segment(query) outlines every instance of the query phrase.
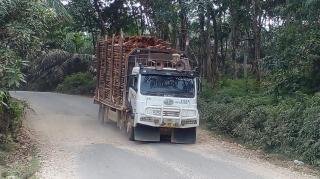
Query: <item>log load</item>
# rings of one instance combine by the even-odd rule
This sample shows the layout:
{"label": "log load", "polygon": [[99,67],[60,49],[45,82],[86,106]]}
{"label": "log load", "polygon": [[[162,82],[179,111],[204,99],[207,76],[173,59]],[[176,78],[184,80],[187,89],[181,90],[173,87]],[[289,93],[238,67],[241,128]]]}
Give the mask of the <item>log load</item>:
{"label": "log load", "polygon": [[[152,55],[158,57],[163,58],[163,54],[168,56],[172,56],[172,54],[178,54],[179,52],[171,47],[171,44],[163,40],[159,39],[155,37],[141,36],[135,36],[127,37],[117,36],[113,35],[112,37],[105,37],[104,39],[100,39],[97,44],[97,53],[96,51],[97,59],[97,76],[98,82],[95,95],[95,101],[102,103],[116,109],[121,110],[125,110],[127,106],[126,96],[127,94],[127,77],[132,69],[132,62],[129,62],[129,58],[133,51],[137,49],[153,49],[159,51],[164,51],[167,53],[162,53],[162,57],[159,52]],[[148,65],[148,63],[155,63],[147,60],[144,65]],[[147,55],[142,53],[138,58],[140,59],[143,55],[145,56]],[[150,51],[148,55],[148,58],[150,58]]]}

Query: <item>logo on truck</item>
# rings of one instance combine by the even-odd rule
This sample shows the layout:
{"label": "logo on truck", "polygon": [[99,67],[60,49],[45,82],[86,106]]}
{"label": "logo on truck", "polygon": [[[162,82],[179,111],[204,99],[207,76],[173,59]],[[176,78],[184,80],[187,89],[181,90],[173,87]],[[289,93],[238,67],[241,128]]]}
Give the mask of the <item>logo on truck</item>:
{"label": "logo on truck", "polygon": [[183,99],[175,101],[175,104],[190,104],[190,101],[186,99]]}
{"label": "logo on truck", "polygon": [[173,105],[174,101],[171,99],[165,99],[164,102],[165,105]]}

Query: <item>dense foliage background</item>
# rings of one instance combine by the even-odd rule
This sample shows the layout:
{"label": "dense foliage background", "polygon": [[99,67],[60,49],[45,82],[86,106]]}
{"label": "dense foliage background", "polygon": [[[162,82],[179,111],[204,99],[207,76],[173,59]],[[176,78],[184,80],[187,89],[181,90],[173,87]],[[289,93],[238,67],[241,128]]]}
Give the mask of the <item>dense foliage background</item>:
{"label": "dense foliage background", "polygon": [[[69,0],[62,3],[58,0],[0,0],[0,102],[1,126],[6,120],[5,126],[12,122],[20,112],[8,95],[8,89],[23,89],[88,94],[92,93],[94,84],[94,61],[95,45],[99,36],[110,35],[122,31],[127,35],[150,35],[159,37],[172,43],[172,46],[188,54],[194,66],[198,67],[204,83],[204,90],[199,101],[202,117],[210,129],[232,136],[250,145],[272,152],[276,152],[320,166],[320,124],[319,120],[320,64],[320,0],[190,0],[149,0]],[[7,118],[9,112],[12,116]]]}

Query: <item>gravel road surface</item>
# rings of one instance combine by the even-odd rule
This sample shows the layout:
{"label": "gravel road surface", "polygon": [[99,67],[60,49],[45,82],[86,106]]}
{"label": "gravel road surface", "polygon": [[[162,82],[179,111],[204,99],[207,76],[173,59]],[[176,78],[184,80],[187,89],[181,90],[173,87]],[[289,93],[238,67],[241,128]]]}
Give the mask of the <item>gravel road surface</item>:
{"label": "gravel road surface", "polygon": [[172,144],[168,142],[150,143],[133,142],[128,140],[125,132],[121,131],[112,123],[101,124],[98,120],[98,106],[94,104],[92,98],[52,93],[28,92],[11,92],[11,95],[20,99],[26,100],[34,111],[29,114],[26,122],[28,126],[33,132],[35,137],[39,142],[41,164],[41,168],[37,175],[40,178],[53,178],[62,179],[66,178],[93,179],[105,178],[112,179],[150,179],[163,178],[167,179],[176,178],[180,179],[196,178],[239,179],[276,178],[283,179],[288,178],[292,179],[309,178],[316,178],[316,177],[299,172],[286,168],[277,166],[267,161],[260,159],[249,151],[238,145],[221,140],[211,136],[205,130],[198,130],[198,140],[196,144],[190,145]]}

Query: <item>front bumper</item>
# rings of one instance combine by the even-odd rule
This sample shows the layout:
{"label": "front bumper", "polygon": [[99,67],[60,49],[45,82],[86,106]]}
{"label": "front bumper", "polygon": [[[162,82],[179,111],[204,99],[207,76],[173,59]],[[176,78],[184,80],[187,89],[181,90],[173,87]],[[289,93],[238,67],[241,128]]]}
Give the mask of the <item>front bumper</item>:
{"label": "front bumper", "polygon": [[188,128],[195,127],[199,126],[199,118],[198,116],[192,117],[162,117],[150,115],[141,114],[143,115],[136,115],[136,124],[143,124],[148,126],[157,127],[176,128]]}
{"label": "front bumper", "polygon": [[[196,141],[196,127],[188,128],[164,128],[154,127],[140,124],[136,124],[138,125],[134,128],[134,140],[141,141],[151,141],[153,142],[160,141],[162,135],[163,136],[170,136],[172,144],[173,143],[194,144]],[[163,130],[166,130],[166,133],[163,133]]]}

